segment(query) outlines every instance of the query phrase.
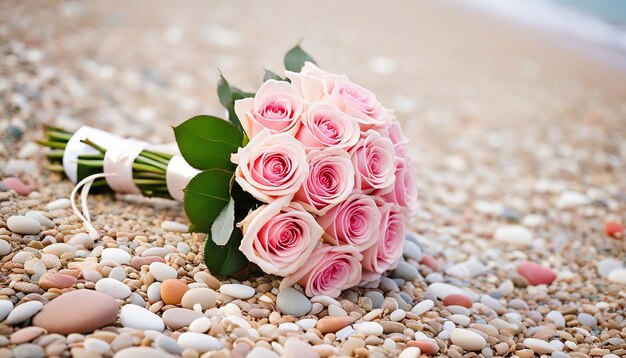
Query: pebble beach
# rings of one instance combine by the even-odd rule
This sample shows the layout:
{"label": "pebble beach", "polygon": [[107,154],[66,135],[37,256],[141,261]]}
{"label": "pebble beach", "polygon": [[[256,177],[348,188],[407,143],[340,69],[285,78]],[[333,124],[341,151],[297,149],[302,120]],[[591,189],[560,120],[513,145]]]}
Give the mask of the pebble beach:
{"label": "pebble beach", "polygon": [[[440,2],[401,1],[395,4],[320,1],[307,5],[283,1],[192,3],[176,8],[168,2],[126,3],[54,1],[32,2],[2,1],[0,13],[0,357],[301,357],[484,357],[611,357],[626,357],[626,169],[626,74],[575,46]],[[163,144],[174,139],[170,127],[198,113],[223,115],[215,93],[219,72],[246,91],[259,86],[264,68],[280,71],[283,53],[303,38],[302,46],[322,65],[372,89],[387,106],[396,108],[417,165],[419,207],[408,227],[402,262],[381,280],[343,292],[340,297],[306,297],[299,286],[279,290],[279,278],[252,272],[244,277],[213,277],[203,262],[204,234],[190,233],[180,202],[109,194],[91,194],[88,200],[92,220],[101,237],[93,240],[73,212],[68,198],[73,186],[63,175],[48,170],[45,150],[36,144],[46,123],[76,131],[83,123],[121,135]]]}

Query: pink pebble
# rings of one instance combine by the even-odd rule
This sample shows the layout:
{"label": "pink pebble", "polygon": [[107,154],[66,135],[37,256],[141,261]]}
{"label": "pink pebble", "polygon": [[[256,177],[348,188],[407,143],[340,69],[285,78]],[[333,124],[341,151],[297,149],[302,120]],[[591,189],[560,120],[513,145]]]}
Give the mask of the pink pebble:
{"label": "pink pebble", "polygon": [[13,177],[8,177],[4,179],[3,178],[2,182],[7,188],[14,191],[20,195],[25,196],[29,195],[29,194],[37,189],[37,187],[30,177],[25,177],[24,182],[22,182],[19,178]]}
{"label": "pink pebble", "polygon": [[520,264],[517,269],[518,273],[526,279],[530,285],[539,285],[544,284],[549,285],[556,279],[556,275],[551,269],[536,263],[525,261]]}
{"label": "pink pebble", "polygon": [[424,254],[422,258],[421,263],[427,266],[433,270],[434,271],[440,271],[440,269],[439,265],[435,259],[431,256],[427,254]]}
{"label": "pink pebble", "polygon": [[431,355],[435,354],[439,351],[439,347],[435,340],[431,339],[427,339],[429,340],[414,340],[407,342],[407,346],[420,348],[421,352],[421,353]]}
{"label": "pink pebble", "polygon": [[145,265],[149,265],[153,262],[158,262],[165,263],[165,261],[162,257],[156,256],[152,256],[142,257],[136,256],[132,258],[131,262],[131,266],[137,270],[141,270],[141,267]]}
{"label": "pink pebble", "polygon": [[467,308],[471,308],[473,304],[473,303],[472,299],[465,295],[461,294],[448,294],[443,300],[443,302],[445,306],[461,306]]}

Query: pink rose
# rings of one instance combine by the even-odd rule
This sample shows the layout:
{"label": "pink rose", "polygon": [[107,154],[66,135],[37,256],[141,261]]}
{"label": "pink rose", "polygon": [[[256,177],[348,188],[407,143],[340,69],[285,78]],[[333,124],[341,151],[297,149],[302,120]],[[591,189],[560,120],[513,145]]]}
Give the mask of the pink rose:
{"label": "pink rose", "polygon": [[302,204],[306,210],[316,215],[322,215],[330,209],[347,198],[351,193],[354,188],[354,178],[355,174],[350,155],[344,149],[330,148],[322,150],[316,150],[312,151],[307,154],[307,160],[309,168],[309,175],[300,189],[295,195],[294,199]]}
{"label": "pink rose", "polygon": [[387,135],[393,144],[395,149],[396,155],[403,157],[407,155],[408,151],[407,144],[408,146],[409,141],[404,134],[400,125],[398,121],[393,120],[388,123],[386,129]]}
{"label": "pink rose", "polygon": [[358,121],[362,130],[367,130],[373,127],[379,127],[385,125],[389,117],[386,109],[378,101],[375,95],[370,91],[351,82],[346,78],[342,78],[334,81],[332,90],[329,96],[332,102],[336,104],[341,110]]}
{"label": "pink rose", "polygon": [[347,245],[353,247],[360,252],[366,250],[377,242],[380,234],[380,224],[381,214],[374,199],[370,195],[358,194],[353,194],[340,204],[331,209],[326,215],[318,218],[318,221],[325,231],[324,240],[329,243],[335,245]]}
{"label": "pink rose", "polygon": [[290,79],[290,80],[298,94],[307,101],[312,102],[321,100],[322,98],[332,90],[334,81],[335,79],[346,78],[345,76],[341,76],[322,70],[314,64],[310,62],[306,62],[300,72],[285,71],[285,76]]}
{"label": "pink rose", "polygon": [[235,178],[238,184],[246,191],[262,202],[269,203],[281,197],[287,197],[291,199],[298,190],[308,175],[308,167],[306,159],[306,153],[302,144],[291,135],[283,133],[273,135],[267,130],[263,130],[250,141],[245,147],[241,148],[231,156],[231,161],[236,164]]}
{"label": "pink rose", "polygon": [[296,130],[298,126],[303,107],[302,101],[291,84],[284,81],[269,80],[264,82],[257,92],[254,98],[246,98],[235,101],[234,109],[247,135],[251,139],[263,129],[268,129],[272,133],[291,132]]}
{"label": "pink rose", "polygon": [[301,125],[295,137],[301,141],[307,150],[331,147],[343,148],[348,150],[356,144],[360,136],[360,129],[358,124],[355,120],[339,110],[333,105],[327,102],[315,102],[302,114]]}
{"label": "pink rose", "polygon": [[413,213],[417,205],[417,195],[415,167],[411,159],[408,156],[398,162],[395,173],[396,178],[393,190],[382,196],[387,202],[395,203],[406,209],[409,213]]}
{"label": "pink rose", "polygon": [[396,156],[393,144],[390,139],[382,136],[377,131],[369,130],[363,134],[360,140],[351,152],[352,158],[356,173],[356,187],[361,190],[366,194],[369,194],[376,190],[379,195],[384,194],[392,190],[395,180]]}
{"label": "pink rose", "polygon": [[240,224],[244,236],[240,244],[240,251],[244,253],[248,260],[256,264],[266,273],[282,276],[288,275],[294,272],[306,262],[316,246],[321,243],[322,229],[317,223],[312,215],[296,204],[286,207],[282,207],[289,202],[284,198],[275,201],[268,205],[264,205],[248,214]]}
{"label": "pink rose", "polygon": [[362,256],[354,247],[348,246],[337,246],[323,245],[316,248],[302,267],[292,274],[283,279],[279,288],[289,287],[297,283],[304,287],[306,295],[310,297],[321,295],[326,295],[332,297],[337,297],[344,290],[355,286],[361,281],[362,268],[360,262]]}
{"label": "pink rose", "polygon": [[402,254],[405,237],[405,229],[404,216],[397,205],[386,203],[380,207],[382,217],[380,224],[380,237],[377,244],[364,251],[363,256],[362,264],[364,271],[364,275],[366,279],[376,278],[380,274],[388,270],[396,267],[399,259]]}

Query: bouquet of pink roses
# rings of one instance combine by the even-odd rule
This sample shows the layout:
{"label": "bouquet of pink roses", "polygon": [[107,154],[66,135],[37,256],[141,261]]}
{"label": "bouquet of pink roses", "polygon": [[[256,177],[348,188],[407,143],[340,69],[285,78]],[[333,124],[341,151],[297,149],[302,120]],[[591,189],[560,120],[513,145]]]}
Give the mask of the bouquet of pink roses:
{"label": "bouquet of pink roses", "polygon": [[266,273],[284,277],[281,287],[300,284],[309,296],[325,294],[336,298],[342,290],[378,279],[386,270],[395,268],[403,250],[406,221],[417,201],[414,167],[407,149],[408,143],[392,111],[382,106],[373,93],[353,83],[344,75],[337,75],[321,70],[298,45],[285,55],[285,79],[267,70],[264,82],[256,93],[246,93],[231,85],[222,77],[218,86],[219,99],[228,111],[229,122],[212,116],[196,116],[174,128],[178,150],[169,153],[140,141],[119,138],[90,128],[71,133],[54,128],[47,129],[48,140],[42,144],[52,147],[50,158],[62,161],[64,170],[79,186],[100,186],[113,191],[174,198],[182,200],[193,231],[206,233],[205,261],[212,274],[230,275],[253,263]]}

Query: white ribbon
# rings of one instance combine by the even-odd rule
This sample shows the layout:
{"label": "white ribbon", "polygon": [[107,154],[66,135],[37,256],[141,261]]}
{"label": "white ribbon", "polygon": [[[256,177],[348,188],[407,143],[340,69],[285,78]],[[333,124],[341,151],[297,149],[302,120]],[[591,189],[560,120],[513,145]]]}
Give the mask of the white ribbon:
{"label": "white ribbon", "polygon": [[114,146],[111,146],[106,150],[103,163],[103,170],[105,174],[115,173],[116,175],[105,176],[107,183],[115,192],[123,194],[141,194],[140,189],[133,183],[133,163],[140,153],[148,146],[147,142],[131,139],[124,139]]}
{"label": "white ribbon", "polygon": [[171,158],[168,164],[166,172],[166,183],[168,191],[173,198],[182,202],[184,197],[184,192],[183,190],[188,184],[191,179],[201,171],[194,168],[187,163],[182,156],[176,155]]}
{"label": "white ribbon", "polygon": [[64,151],[63,162],[64,171],[68,177],[72,182],[76,183],[78,179],[77,166],[78,156],[86,154],[98,154],[99,152],[94,148],[80,141],[88,139],[100,146],[104,148],[111,148],[117,146],[123,139],[115,135],[87,126],[82,126],[74,133],[68,142]]}
{"label": "white ribbon", "polygon": [[[75,186],[70,195],[71,206],[75,214],[83,223],[89,234],[92,239],[98,239],[100,236],[97,231],[91,223],[90,213],[88,209],[87,200],[91,186],[96,179],[116,175],[114,174],[97,173],[89,176],[83,179]],[[75,197],[78,191],[82,186],[83,188],[81,192],[81,206],[82,212],[76,207]]]}

